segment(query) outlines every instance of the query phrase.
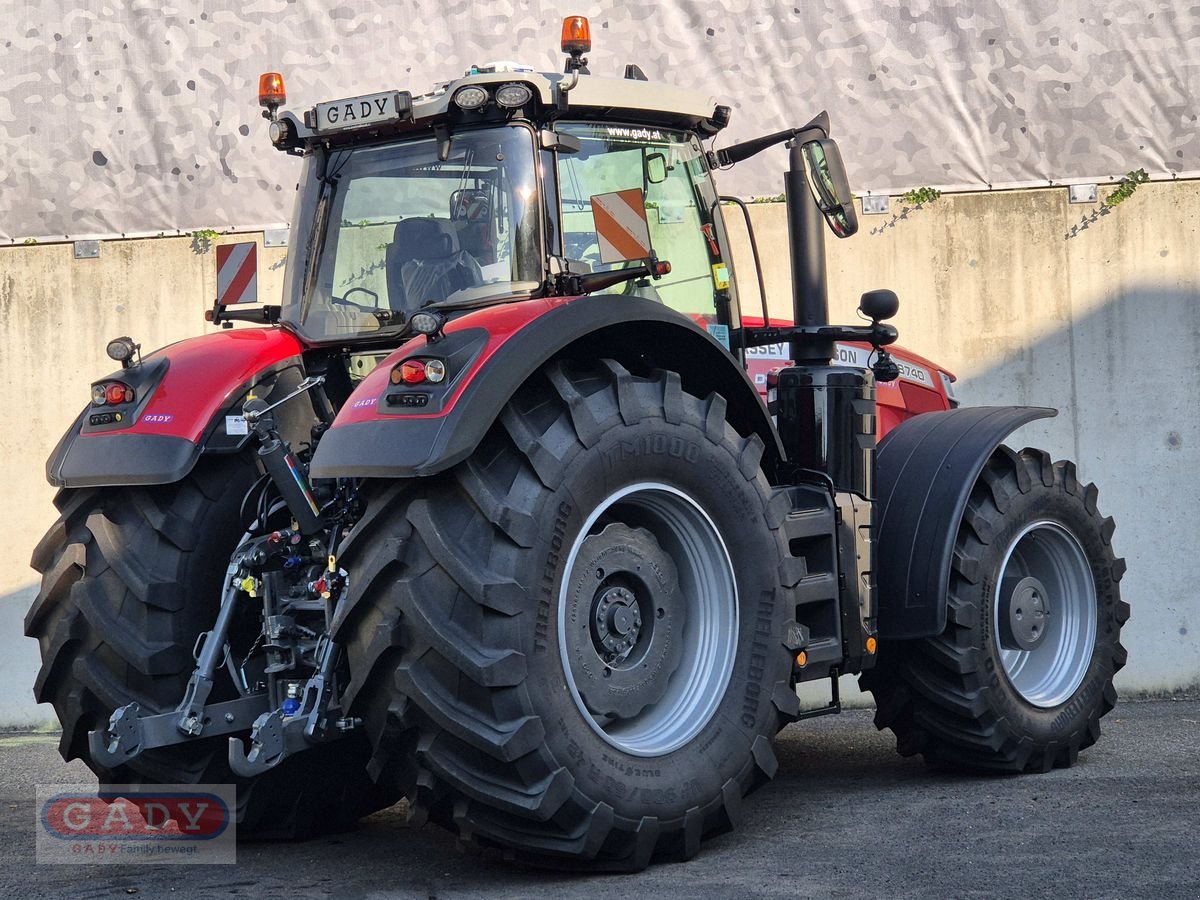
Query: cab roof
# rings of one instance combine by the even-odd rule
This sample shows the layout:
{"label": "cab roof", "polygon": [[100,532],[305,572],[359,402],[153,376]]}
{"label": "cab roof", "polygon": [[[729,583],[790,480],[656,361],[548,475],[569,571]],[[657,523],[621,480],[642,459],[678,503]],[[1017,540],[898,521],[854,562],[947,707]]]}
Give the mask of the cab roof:
{"label": "cab roof", "polygon": [[[525,84],[533,95],[523,117],[545,124],[556,119],[587,119],[635,123],[697,130],[707,135],[716,133],[728,123],[729,107],[719,107],[709,94],[634,77],[614,78],[572,72],[568,74],[536,72],[512,63],[495,63],[477,67],[460,78],[437,85],[427,93],[414,95],[406,91],[390,91],[322,103],[298,116],[293,112],[283,112],[280,117],[288,121],[291,141],[275,141],[281,147],[309,142],[355,143],[442,124],[460,125],[471,122],[471,113],[482,116],[477,121],[490,121],[478,112],[467,113],[455,104],[455,98],[464,87],[479,86],[492,93],[504,84]],[[402,118],[377,127],[364,127],[358,123],[321,127],[318,110],[331,105],[361,103],[364,97],[376,98],[395,95],[397,107],[406,110]],[[496,107],[492,119],[500,122],[514,112]]]}

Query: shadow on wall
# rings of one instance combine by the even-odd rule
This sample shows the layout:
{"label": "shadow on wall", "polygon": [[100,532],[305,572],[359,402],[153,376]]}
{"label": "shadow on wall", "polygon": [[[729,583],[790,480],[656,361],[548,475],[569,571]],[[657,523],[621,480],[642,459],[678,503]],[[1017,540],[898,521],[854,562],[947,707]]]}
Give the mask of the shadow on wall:
{"label": "shadow on wall", "polygon": [[1133,612],[1122,638],[1131,659],[1117,682],[1124,688],[1150,692],[1177,690],[1185,684],[1200,688],[1200,596],[1193,587],[1200,579],[1200,554],[1194,517],[1200,504],[1200,423],[1195,404],[1200,391],[1200,291],[1145,284],[1118,293],[1112,301],[979,372],[961,378],[956,388],[963,405],[1014,404],[1057,407],[1061,415],[1022,428],[1009,442],[1015,447],[1040,446],[1057,458],[1075,459],[1082,478],[1098,484],[1100,509],[1118,522],[1113,544],[1129,565],[1121,589]]}

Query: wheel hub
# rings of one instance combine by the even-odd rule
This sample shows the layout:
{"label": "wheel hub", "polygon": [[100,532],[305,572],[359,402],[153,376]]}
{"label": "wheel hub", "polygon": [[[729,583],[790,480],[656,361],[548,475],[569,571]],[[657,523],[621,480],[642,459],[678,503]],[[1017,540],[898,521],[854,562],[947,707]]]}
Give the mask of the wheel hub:
{"label": "wheel hub", "polygon": [[1051,611],[1047,590],[1040,580],[1032,576],[1026,576],[1021,579],[1007,579],[1001,590],[1001,607],[999,620],[1001,644],[1006,649],[1030,651],[1040,646],[1046,637]]}
{"label": "wheel hub", "polygon": [[593,643],[598,655],[610,664],[625,660],[640,638],[642,622],[637,597],[630,589],[619,586],[614,586],[597,593],[593,603]]}
{"label": "wheel hub", "polygon": [[567,649],[571,666],[582,700],[593,715],[619,719],[633,718],[663,697],[680,662],[686,609],[680,594],[675,563],[648,530],[615,523],[583,540],[566,593]]}

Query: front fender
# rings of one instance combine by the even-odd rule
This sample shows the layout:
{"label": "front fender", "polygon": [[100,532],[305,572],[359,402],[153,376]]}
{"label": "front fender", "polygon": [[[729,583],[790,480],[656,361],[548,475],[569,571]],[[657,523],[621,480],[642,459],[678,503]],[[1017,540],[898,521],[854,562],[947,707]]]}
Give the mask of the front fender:
{"label": "front fender", "polygon": [[[680,372],[684,388],[702,396],[713,389],[726,397],[731,422],[745,434],[759,433],[770,457],[781,455],[768,415],[751,382],[732,357],[697,323],[659,303],[628,296],[595,295],[579,298],[543,298],[491,307],[457,318],[446,327],[446,338],[430,346],[423,337],[410,341],[380,364],[357,388],[319,444],[310,467],[314,478],[432,476],[470,456],[508,401],[531,375],[555,357],[575,355],[582,359],[615,358],[631,366],[640,361]],[[390,371],[405,358],[436,356],[449,353],[447,385],[427,398],[427,412],[410,412],[396,402],[405,389],[389,384]]]}
{"label": "front fender", "polygon": [[103,380],[134,382],[139,395],[126,427],[92,427],[88,418],[97,408],[86,407],[53,450],[45,468],[48,481],[56,487],[79,487],[171,483],[187,475],[203,452],[235,452],[249,438],[225,432],[225,417],[251,388],[270,382],[274,387],[286,371],[293,370],[302,378],[301,343],[297,337],[281,328],[228,329],[186,340],[150,353],[138,368],[116,371]]}
{"label": "front fender", "polygon": [[989,457],[1012,430],[1033,420],[1057,415],[1057,410],[1031,407],[976,407],[921,414],[901,423],[887,434],[877,450],[876,511],[878,518],[876,574],[879,603],[878,624],[880,639],[907,639],[939,635],[946,627],[950,568],[959,526],[972,489]]}

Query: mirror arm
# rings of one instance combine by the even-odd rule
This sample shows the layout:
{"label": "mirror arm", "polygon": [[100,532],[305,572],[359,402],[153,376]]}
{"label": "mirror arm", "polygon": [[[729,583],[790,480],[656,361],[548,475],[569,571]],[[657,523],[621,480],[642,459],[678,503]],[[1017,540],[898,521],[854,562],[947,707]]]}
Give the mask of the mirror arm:
{"label": "mirror arm", "polygon": [[788,129],[733,145],[729,147],[709,152],[707,156],[710,169],[715,169],[732,165],[751,157],[772,146],[797,138],[800,143],[829,136],[829,120],[827,112],[822,112],[807,124],[798,128]]}
{"label": "mirror arm", "polygon": [[280,319],[281,306],[275,305],[260,306],[243,309],[222,305],[215,301],[213,307],[205,312],[204,319],[214,325],[220,324],[224,328],[232,328],[231,321],[242,321],[270,325],[276,324]]}
{"label": "mirror arm", "polygon": [[650,274],[649,268],[644,264],[625,269],[574,276],[568,276],[567,294],[586,294],[601,290],[636,278],[645,277]]}
{"label": "mirror arm", "polygon": [[589,273],[578,275],[559,275],[559,293],[566,295],[578,295],[587,294],[638,278],[649,277],[657,280],[671,271],[670,263],[665,260],[658,260],[656,256],[651,256],[649,260],[641,264],[627,268],[605,272]]}

